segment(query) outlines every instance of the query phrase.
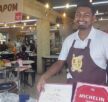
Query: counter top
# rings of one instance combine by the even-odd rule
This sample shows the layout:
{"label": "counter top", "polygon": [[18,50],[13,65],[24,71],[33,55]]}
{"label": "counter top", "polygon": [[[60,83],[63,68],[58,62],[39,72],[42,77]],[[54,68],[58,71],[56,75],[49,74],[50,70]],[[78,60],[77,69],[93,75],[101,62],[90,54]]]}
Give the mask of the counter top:
{"label": "counter top", "polygon": [[50,55],[48,56],[43,56],[43,58],[58,58],[58,55]]}

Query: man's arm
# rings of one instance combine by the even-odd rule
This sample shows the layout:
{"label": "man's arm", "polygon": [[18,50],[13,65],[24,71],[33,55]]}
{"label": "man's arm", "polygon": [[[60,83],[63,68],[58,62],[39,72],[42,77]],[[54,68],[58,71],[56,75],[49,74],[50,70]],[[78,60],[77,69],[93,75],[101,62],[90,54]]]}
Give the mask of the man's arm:
{"label": "man's arm", "polygon": [[42,92],[41,91],[44,87],[44,85],[49,78],[58,72],[62,69],[65,62],[66,61],[60,60],[59,60],[53,64],[49,69],[49,70],[42,75],[37,84],[37,88],[38,92]]}

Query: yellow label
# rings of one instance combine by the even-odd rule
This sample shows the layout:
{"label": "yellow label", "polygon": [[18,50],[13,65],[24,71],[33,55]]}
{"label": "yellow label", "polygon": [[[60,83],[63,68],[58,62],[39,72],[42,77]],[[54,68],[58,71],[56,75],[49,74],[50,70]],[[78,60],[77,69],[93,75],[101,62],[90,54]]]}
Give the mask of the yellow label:
{"label": "yellow label", "polygon": [[75,56],[75,54],[73,54],[72,61],[71,60],[72,63],[71,64],[72,68],[70,69],[74,72],[77,71],[78,72],[82,72],[82,68],[81,70],[82,66],[83,61],[82,63],[83,55]]}

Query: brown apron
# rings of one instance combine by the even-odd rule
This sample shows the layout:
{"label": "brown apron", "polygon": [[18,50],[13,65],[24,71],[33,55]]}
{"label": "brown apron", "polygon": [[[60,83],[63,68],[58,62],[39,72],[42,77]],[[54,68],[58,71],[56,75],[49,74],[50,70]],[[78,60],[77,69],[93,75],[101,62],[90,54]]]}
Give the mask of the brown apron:
{"label": "brown apron", "polygon": [[73,41],[72,46],[69,51],[69,53],[67,59],[67,63],[69,70],[69,71],[71,74],[73,78],[67,79],[67,83],[72,84],[73,84],[74,89],[75,89],[77,82],[84,82],[88,83],[97,84],[105,85],[106,83],[106,70],[104,70],[95,64],[92,59],[90,55],[90,48],[89,48],[91,40],[89,38],[88,42],[87,47],[86,47],[83,49],[78,48],[74,48],[74,45],[76,40]]}

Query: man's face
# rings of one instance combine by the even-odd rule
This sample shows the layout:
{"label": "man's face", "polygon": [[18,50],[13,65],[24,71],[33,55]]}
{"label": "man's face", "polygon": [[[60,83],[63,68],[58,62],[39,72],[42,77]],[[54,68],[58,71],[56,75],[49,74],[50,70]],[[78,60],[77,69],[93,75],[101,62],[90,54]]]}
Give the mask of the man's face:
{"label": "man's face", "polygon": [[78,7],[75,14],[75,18],[74,21],[76,25],[78,28],[79,29],[85,30],[91,28],[91,27],[95,20],[95,15],[93,15],[91,9],[87,7]]}

